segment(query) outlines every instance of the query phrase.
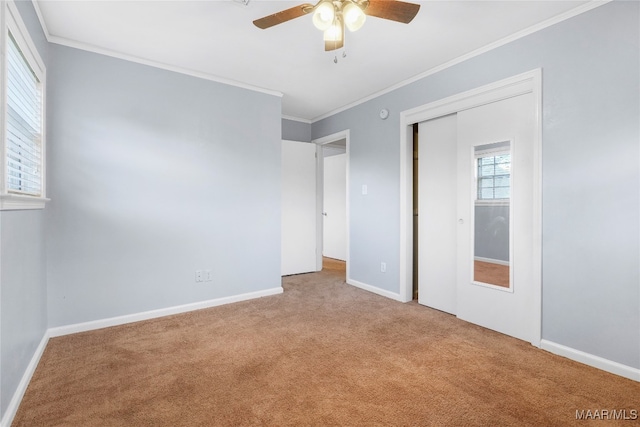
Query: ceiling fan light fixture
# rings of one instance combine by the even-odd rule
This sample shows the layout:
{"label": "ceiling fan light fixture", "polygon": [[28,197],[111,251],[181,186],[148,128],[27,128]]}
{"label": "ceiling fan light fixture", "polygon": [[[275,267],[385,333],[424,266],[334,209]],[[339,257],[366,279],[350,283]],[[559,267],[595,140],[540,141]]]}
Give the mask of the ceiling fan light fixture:
{"label": "ceiling fan light fixture", "polygon": [[[258,19],[254,20],[252,24],[261,29],[266,29],[308,14],[312,14],[312,23],[323,32],[325,51],[333,51],[344,47],[345,26],[351,31],[356,31],[364,25],[367,16],[375,17],[407,24],[413,20],[420,8],[420,4],[407,2],[402,0],[318,0],[317,4],[304,3]],[[251,0],[236,0],[248,2]]]}
{"label": "ceiling fan light fixture", "polygon": [[332,25],[335,19],[335,9],[332,1],[322,1],[316,8],[313,15],[313,23],[316,28],[322,31],[328,30]]}
{"label": "ceiling fan light fixture", "polygon": [[362,9],[356,4],[350,1],[348,1],[343,9],[343,16],[345,24],[350,31],[354,32],[358,30],[362,27],[366,20],[366,16]]}
{"label": "ceiling fan light fixture", "polygon": [[330,26],[329,28],[324,31],[323,38],[325,42],[338,42],[343,40],[343,28],[340,21],[337,18]]}

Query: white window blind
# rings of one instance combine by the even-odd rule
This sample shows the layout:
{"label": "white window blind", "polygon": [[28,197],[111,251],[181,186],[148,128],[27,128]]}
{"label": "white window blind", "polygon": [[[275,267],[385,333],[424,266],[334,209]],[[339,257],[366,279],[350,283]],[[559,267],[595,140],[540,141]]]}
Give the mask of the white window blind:
{"label": "white window blind", "polygon": [[477,200],[495,200],[500,199],[502,200],[510,198],[511,175],[511,154],[503,154],[499,155],[490,155],[477,158]]}
{"label": "white window blind", "polygon": [[29,195],[40,196],[42,192],[42,86],[17,44],[10,32],[7,47],[7,107],[6,130],[7,154],[7,188],[9,192]]}

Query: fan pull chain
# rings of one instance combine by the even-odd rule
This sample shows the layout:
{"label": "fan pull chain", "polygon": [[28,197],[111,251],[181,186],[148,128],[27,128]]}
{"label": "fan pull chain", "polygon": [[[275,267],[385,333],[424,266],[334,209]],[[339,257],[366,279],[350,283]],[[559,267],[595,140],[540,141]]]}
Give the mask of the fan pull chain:
{"label": "fan pull chain", "polygon": [[[334,63],[338,64],[338,58],[336,54],[334,57]],[[342,54],[342,58],[346,58],[347,56],[346,51],[343,51]]]}

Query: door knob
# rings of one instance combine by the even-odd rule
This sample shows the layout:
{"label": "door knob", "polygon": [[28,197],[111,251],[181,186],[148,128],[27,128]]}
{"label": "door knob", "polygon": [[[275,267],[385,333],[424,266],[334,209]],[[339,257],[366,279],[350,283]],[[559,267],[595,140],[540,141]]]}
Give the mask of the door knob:
{"label": "door knob", "polygon": [[327,213],[325,212],[322,213],[323,216],[327,216]]}

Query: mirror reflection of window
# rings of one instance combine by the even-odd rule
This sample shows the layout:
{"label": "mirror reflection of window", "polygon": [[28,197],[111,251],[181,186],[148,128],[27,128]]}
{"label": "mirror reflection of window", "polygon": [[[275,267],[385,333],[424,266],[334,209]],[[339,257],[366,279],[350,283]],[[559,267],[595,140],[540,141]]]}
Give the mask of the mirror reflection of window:
{"label": "mirror reflection of window", "polygon": [[474,282],[498,286],[504,288],[510,288],[510,208],[511,182],[511,162],[510,141],[476,146],[474,163],[476,182],[476,193],[474,211],[475,234],[474,239]]}
{"label": "mirror reflection of window", "polygon": [[511,154],[505,154],[484,156],[477,159],[478,177],[478,200],[508,200],[510,197],[510,184]]}

